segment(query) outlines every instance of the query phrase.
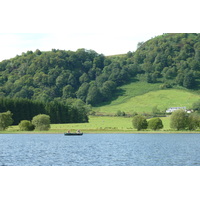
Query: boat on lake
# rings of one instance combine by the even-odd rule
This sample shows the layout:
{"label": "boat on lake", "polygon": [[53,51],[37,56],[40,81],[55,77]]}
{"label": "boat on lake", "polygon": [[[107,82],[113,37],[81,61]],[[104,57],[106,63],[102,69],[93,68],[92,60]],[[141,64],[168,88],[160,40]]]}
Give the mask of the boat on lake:
{"label": "boat on lake", "polygon": [[82,136],[84,134],[82,133],[64,133],[65,136]]}

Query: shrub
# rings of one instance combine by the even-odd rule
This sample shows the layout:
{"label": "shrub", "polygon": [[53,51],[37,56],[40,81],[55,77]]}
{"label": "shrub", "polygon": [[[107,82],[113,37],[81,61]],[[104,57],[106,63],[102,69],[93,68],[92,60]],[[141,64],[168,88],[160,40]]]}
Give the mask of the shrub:
{"label": "shrub", "polygon": [[139,130],[144,129],[146,129],[148,125],[147,122],[146,118],[144,116],[140,115],[137,115],[133,117],[132,123],[135,129],[136,128],[139,132]]}
{"label": "shrub", "polygon": [[23,120],[19,123],[19,127],[21,131],[30,131],[34,130],[34,126],[30,121],[26,120]]}
{"label": "shrub", "polygon": [[50,116],[48,115],[42,114],[40,114],[38,115],[34,117],[33,116],[32,123],[35,127],[35,129],[41,131],[45,131],[50,129]]}
{"label": "shrub", "polygon": [[126,116],[126,113],[123,111],[118,110],[116,114],[116,116]]}
{"label": "shrub", "polygon": [[149,120],[148,123],[148,128],[154,130],[158,130],[163,128],[163,124],[161,119],[159,118],[153,118]]}

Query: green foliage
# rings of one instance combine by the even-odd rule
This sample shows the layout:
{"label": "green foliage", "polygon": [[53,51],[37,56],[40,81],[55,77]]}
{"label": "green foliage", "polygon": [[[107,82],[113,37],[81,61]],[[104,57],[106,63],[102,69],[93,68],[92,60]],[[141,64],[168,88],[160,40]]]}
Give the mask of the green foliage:
{"label": "green foliage", "polygon": [[200,113],[200,100],[196,101],[192,104],[192,109],[197,112]]}
{"label": "green foliage", "polygon": [[19,124],[20,125],[18,125],[20,130],[23,131],[30,131],[34,130],[35,127],[34,126],[30,121],[26,120],[22,120]]}
{"label": "green foliage", "polygon": [[[128,56],[108,58],[101,54],[97,54],[95,51],[83,49],[79,49],[75,52],[72,51],[54,50],[47,52],[41,52],[39,49],[32,53],[28,52],[7,61],[0,62],[0,73],[1,71],[0,82],[2,87],[0,87],[0,94],[10,98],[24,98],[46,102],[50,102],[56,99],[59,101],[64,101],[69,98],[79,98],[85,102],[93,105],[97,104],[103,100],[110,100],[112,93],[116,91],[116,87],[129,81],[131,77],[133,69],[130,65],[134,63],[131,58],[128,65],[126,61]],[[137,68],[133,71],[137,72]]]}
{"label": "green foliage", "polygon": [[161,119],[159,118],[153,118],[149,120],[148,123],[148,128],[154,130],[158,130],[163,128],[163,124]]}
{"label": "green foliage", "polygon": [[118,110],[116,114],[116,116],[125,116],[127,114],[123,111]]}
{"label": "green foliage", "polygon": [[188,124],[188,114],[183,110],[177,110],[173,112],[171,116],[170,127],[177,130],[182,130],[186,128],[187,128]]}
{"label": "green foliage", "polygon": [[[13,120],[14,120],[13,124],[16,125],[20,123],[20,121],[25,119],[30,121],[35,116],[42,113],[42,114],[46,114],[50,116],[51,118],[51,122],[56,124],[57,123],[69,123],[69,122],[73,123],[88,122],[88,118],[87,116],[89,111],[87,107],[83,101],[78,107],[74,107],[73,104],[68,101],[58,102],[59,101],[54,101],[47,103],[25,99],[19,98],[12,98],[14,99],[6,98],[0,98],[0,112],[5,112],[6,110],[10,110],[13,114]],[[74,101],[79,101],[75,99]],[[73,116],[77,115],[77,117]]]}
{"label": "green foliage", "polygon": [[129,52],[123,55],[110,56],[106,56],[99,54],[92,50],[80,49],[76,51],[53,50],[46,52],[42,52],[38,49],[34,52],[30,51],[14,58],[0,62],[0,96],[12,98],[23,98],[46,102],[50,102],[55,100],[60,102],[64,102],[69,98],[76,98],[80,99],[86,103],[95,106],[102,102],[113,100],[113,95],[118,92],[117,88],[131,81],[141,81],[141,76],[146,83],[154,84],[159,83],[161,89],[171,88],[177,85],[190,89],[198,89],[200,77],[200,34],[190,33],[186,34],[178,33],[173,34],[171,33],[159,36],[145,42],[139,42],[137,52]]}
{"label": "green foliage", "polygon": [[35,127],[36,130],[42,131],[46,131],[50,129],[50,116],[44,114],[40,114],[38,115],[34,117],[33,116],[32,123]]}
{"label": "green foliage", "polygon": [[[196,87],[196,83],[199,78],[195,73],[200,71],[199,67],[198,60],[200,60],[200,47],[199,38],[200,40],[199,34],[184,34],[179,33],[175,34],[164,34],[161,36],[156,37],[146,42],[139,46],[133,57],[136,64],[141,66],[142,70],[146,75],[146,81],[150,83],[154,83],[160,81],[166,84],[170,81],[171,83],[180,85],[185,87],[191,89]],[[155,71],[157,74],[156,76]]]}
{"label": "green foliage", "polygon": [[189,115],[188,120],[188,129],[191,130],[196,130],[199,126],[200,128],[200,118],[199,114],[193,113]]}
{"label": "green foliage", "polygon": [[11,125],[12,125],[13,121],[12,117],[12,113],[9,111],[1,113],[0,114],[0,129],[1,131],[6,129],[7,128]]}
{"label": "green foliage", "polygon": [[137,115],[135,116],[134,116],[132,121],[133,127],[139,131],[143,129],[146,129],[148,125],[147,121],[145,117],[141,115]]}

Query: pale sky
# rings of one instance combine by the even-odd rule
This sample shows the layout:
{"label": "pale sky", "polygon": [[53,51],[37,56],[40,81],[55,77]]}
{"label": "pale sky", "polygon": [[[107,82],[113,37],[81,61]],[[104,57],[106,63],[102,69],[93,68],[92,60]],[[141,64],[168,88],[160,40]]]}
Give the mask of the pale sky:
{"label": "pale sky", "polygon": [[163,33],[134,33],[129,35],[124,34],[124,35],[110,33],[106,34],[90,33],[33,33],[27,33],[19,34],[11,33],[9,34],[0,34],[0,60],[7,59],[14,57],[30,50],[34,51],[37,49],[44,51],[49,51],[54,48],[54,49],[71,50],[75,51],[80,48],[90,49],[94,50],[98,53],[102,53],[105,55],[111,55],[127,53],[129,51],[135,51],[137,46],[138,42],[145,41],[153,37]]}
{"label": "pale sky", "polygon": [[[131,51],[135,51],[137,46],[138,42],[143,42],[163,33],[174,32],[197,32],[196,28],[198,23],[194,21],[199,19],[198,12],[198,6],[194,6],[195,0],[191,0],[189,5],[182,1],[180,6],[180,1],[170,0],[166,1],[150,0],[142,0],[138,1],[130,0],[60,0],[53,1],[39,0],[32,1],[22,0],[7,0],[2,2],[1,1],[0,24],[0,61],[6,59],[19,55],[29,50],[35,51],[37,49],[44,51],[49,51],[54,48],[58,49],[75,51],[80,48],[91,49],[97,52],[106,55],[122,54]],[[191,18],[191,13],[192,11],[192,21]]]}

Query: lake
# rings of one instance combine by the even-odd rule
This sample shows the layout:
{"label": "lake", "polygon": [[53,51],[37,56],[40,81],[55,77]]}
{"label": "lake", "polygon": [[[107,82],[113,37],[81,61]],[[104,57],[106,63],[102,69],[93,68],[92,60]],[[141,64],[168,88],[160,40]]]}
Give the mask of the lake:
{"label": "lake", "polygon": [[0,166],[200,166],[200,134],[85,134],[82,136],[65,136],[62,134],[0,134]]}

